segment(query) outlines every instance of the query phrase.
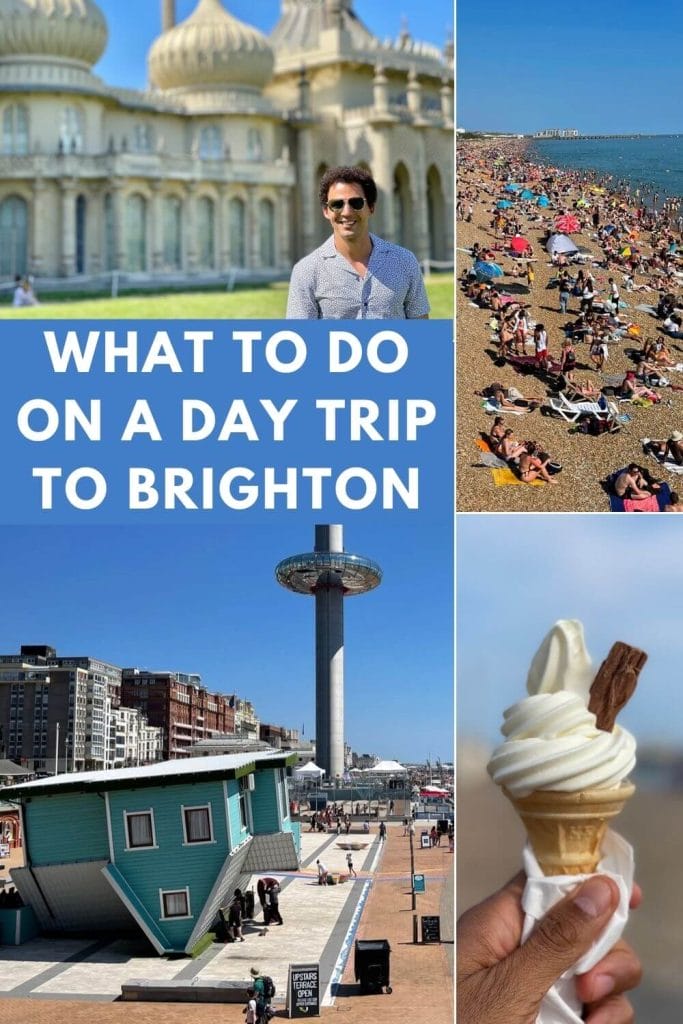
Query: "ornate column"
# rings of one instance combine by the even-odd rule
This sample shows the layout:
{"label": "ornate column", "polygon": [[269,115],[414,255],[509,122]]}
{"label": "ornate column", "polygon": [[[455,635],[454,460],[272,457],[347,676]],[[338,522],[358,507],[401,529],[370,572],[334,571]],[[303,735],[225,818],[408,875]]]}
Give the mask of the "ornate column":
{"label": "ornate column", "polygon": [[217,268],[220,272],[227,270],[230,265],[229,205],[228,207],[230,186],[222,186],[219,191],[219,197],[217,205],[217,238],[218,252],[217,257],[218,261]]}
{"label": "ornate column", "polygon": [[110,181],[113,214],[114,260],[114,265],[112,269],[124,270],[126,266],[126,245],[125,222],[124,183],[123,179],[115,178]]}
{"label": "ornate column", "polygon": [[416,130],[415,135],[415,157],[412,169],[413,180],[411,186],[411,195],[413,206],[413,240],[415,257],[421,262],[429,258],[430,253],[428,208],[427,201],[426,148],[424,131]]}
{"label": "ornate column", "polygon": [[248,269],[261,268],[260,239],[260,228],[258,216],[258,195],[255,186],[249,186],[247,191],[246,218],[246,264]]}
{"label": "ornate column", "polygon": [[311,126],[299,128],[297,151],[297,167],[298,201],[300,231],[299,242],[299,251],[295,254],[297,258],[309,253],[317,246],[317,226],[320,215],[317,194],[317,185],[314,175],[313,135]]}
{"label": "ornate column", "polygon": [[72,179],[65,179],[60,182],[61,192],[61,247],[60,272],[62,276],[69,277],[75,274],[76,248],[76,181]]}
{"label": "ornate column", "polygon": [[396,226],[394,206],[394,181],[389,134],[390,130],[387,125],[375,125],[376,129],[373,158],[373,171],[379,194],[377,215],[381,224],[381,230],[373,229],[388,241],[394,241],[396,237]]}
{"label": "ornate column", "polygon": [[36,178],[33,183],[33,193],[29,269],[32,274],[39,276],[45,269],[45,259],[43,231],[43,226],[50,220],[46,208],[46,184],[43,178]]}
{"label": "ornate column", "polygon": [[276,218],[277,229],[276,252],[276,264],[279,269],[289,269],[293,262],[290,247],[290,215],[293,192],[289,187],[280,187],[277,191]]}
{"label": "ornate column", "polygon": [[153,273],[160,273],[163,269],[164,260],[163,215],[162,181],[158,179],[150,183],[152,193],[150,206],[151,220],[151,268]]}
{"label": "ornate column", "polygon": [[196,193],[197,187],[197,182],[187,182],[187,194],[185,223],[186,227],[186,236],[184,240],[184,265],[187,272],[193,274],[197,272],[198,257],[197,234],[197,197]]}

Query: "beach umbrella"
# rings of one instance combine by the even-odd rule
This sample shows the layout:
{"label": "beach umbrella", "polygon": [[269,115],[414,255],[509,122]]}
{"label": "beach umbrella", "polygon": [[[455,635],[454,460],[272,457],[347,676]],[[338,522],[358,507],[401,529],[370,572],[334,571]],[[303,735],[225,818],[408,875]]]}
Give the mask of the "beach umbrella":
{"label": "beach umbrella", "polygon": [[504,186],[504,190],[508,192],[516,193],[522,190],[522,186],[518,184],[514,183],[509,183]]}
{"label": "beach umbrella", "polygon": [[502,268],[496,263],[484,261],[478,261],[474,263],[473,268],[475,275],[479,281],[487,281],[497,277],[503,276],[504,272]]}
{"label": "beach umbrella", "polygon": [[497,208],[502,209],[506,209],[511,207],[512,203],[507,200],[501,200],[496,203]]}
{"label": "beach umbrella", "polygon": [[527,251],[531,247],[529,241],[522,236],[516,235],[511,239],[509,244],[511,249],[515,252],[520,253]]}
{"label": "beach umbrella", "polygon": [[558,231],[564,234],[569,234],[580,230],[580,224],[577,218],[570,214],[565,214],[558,217],[555,222],[555,226]]}
{"label": "beach umbrella", "polygon": [[571,239],[564,234],[552,234],[546,244],[546,249],[549,254],[558,253],[563,253],[567,254],[580,251]]}
{"label": "beach umbrella", "polygon": [[524,200],[529,200],[534,198],[534,193],[528,189],[524,189],[520,194],[520,198]]}
{"label": "beach umbrella", "polygon": [[536,201],[536,205],[540,207],[547,207],[550,201],[547,196],[543,195],[539,195]]}

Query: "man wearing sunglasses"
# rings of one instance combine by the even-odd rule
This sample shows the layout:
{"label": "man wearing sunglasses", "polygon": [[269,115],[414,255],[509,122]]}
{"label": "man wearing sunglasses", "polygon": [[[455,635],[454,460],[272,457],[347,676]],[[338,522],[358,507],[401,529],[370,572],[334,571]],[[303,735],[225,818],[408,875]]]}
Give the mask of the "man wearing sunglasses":
{"label": "man wearing sunglasses", "polygon": [[360,167],[336,167],[327,171],[321,180],[319,194],[323,215],[330,223],[333,234],[324,244],[296,264],[291,276],[286,317],[293,319],[415,319],[428,317],[429,305],[418,261],[410,251],[380,238],[369,231],[369,222],[377,202],[377,187],[371,175]]}

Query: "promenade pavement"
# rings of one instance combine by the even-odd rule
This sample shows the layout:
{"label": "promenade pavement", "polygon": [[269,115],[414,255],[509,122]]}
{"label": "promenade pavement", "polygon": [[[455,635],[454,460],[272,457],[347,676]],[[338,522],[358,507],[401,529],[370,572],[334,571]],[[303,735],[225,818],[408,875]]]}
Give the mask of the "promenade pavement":
{"label": "promenade pavement", "polygon": [[[208,1022],[243,1022],[242,1005],[223,1004],[116,1002],[123,982],[131,979],[246,980],[252,965],[274,978],[277,992],[273,1007],[284,1017],[288,963],[320,963],[322,1018],[343,1012],[349,1024],[402,1020],[419,1006],[430,1005],[430,1024],[451,1024],[453,1015],[453,858],[446,841],[434,849],[419,849],[415,842],[415,870],[426,875],[426,893],[417,895],[417,916],[440,913],[443,944],[413,944],[413,912],[411,908],[409,841],[400,825],[389,824],[386,842],[380,844],[376,829],[369,835],[353,831],[350,836],[302,832],[302,871],[278,875],[283,886],[279,904],[285,925],[265,928],[260,918],[245,925],[245,943],[214,944],[195,960],[160,958],[149,954],[149,947],[133,939],[40,939],[22,946],[0,948],[0,995],[4,1011],[15,1024],[121,1024],[173,1024],[177,1021]],[[353,945],[355,938],[386,938],[391,945],[391,983],[394,993],[361,996],[354,976]],[[363,847],[354,851],[354,865],[359,877],[339,886],[318,887],[316,861],[319,856],[330,871],[346,873],[346,842]]]}

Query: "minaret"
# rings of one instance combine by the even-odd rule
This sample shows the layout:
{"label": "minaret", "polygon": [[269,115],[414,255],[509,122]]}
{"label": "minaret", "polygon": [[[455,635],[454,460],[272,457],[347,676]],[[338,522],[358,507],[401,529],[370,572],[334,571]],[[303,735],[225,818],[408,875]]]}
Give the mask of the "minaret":
{"label": "minaret", "polygon": [[344,774],[344,647],[343,602],[345,597],[366,592],[378,586],[382,578],[381,567],[365,557],[345,553],[343,549],[343,527],[339,525],[315,525],[315,551],[288,557],[278,564],[275,571],[278,582],[293,592],[315,596],[316,608],[316,763],[326,771],[328,780]]}
{"label": "minaret", "polygon": [[175,0],[162,0],[162,31],[164,32],[168,31],[176,25],[176,9]]}

